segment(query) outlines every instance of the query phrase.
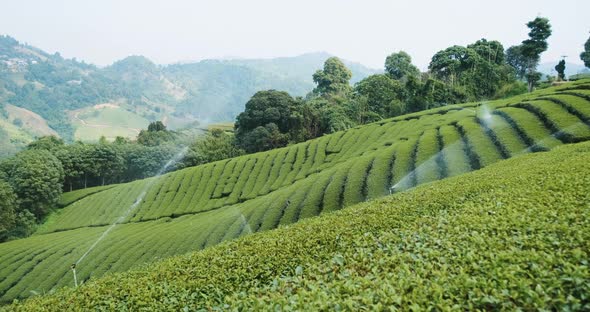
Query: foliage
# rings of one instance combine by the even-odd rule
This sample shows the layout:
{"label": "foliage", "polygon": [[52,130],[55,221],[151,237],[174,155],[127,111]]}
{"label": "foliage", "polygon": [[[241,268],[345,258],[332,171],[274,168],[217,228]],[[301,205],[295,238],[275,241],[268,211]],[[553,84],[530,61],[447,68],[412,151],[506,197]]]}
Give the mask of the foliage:
{"label": "foliage", "polygon": [[584,47],[584,51],[580,54],[580,58],[584,63],[585,66],[589,68],[590,68],[590,36],[586,42],[585,41]]}
{"label": "foliage", "polygon": [[541,53],[548,49],[547,39],[551,34],[551,26],[547,18],[537,17],[532,21],[528,22],[526,26],[530,29],[529,38],[523,41],[520,48],[520,52],[524,58],[526,71],[525,77],[527,80],[529,87],[529,92],[531,92],[536,83],[540,80],[540,74],[536,73],[536,68],[539,62]]}
{"label": "foliage", "polygon": [[349,82],[352,76],[351,71],[336,57],[330,57],[325,61],[323,69],[316,71],[313,75],[313,80],[317,85],[313,92],[320,95],[346,95],[350,90]]}
{"label": "foliage", "polygon": [[464,88],[470,100],[488,99],[493,97],[502,85],[512,81],[511,71],[506,63],[503,52],[503,46],[497,41],[489,41],[482,39],[466,47],[458,46],[453,46],[438,52],[434,55],[429,65],[429,69],[435,78],[439,79],[447,83],[452,87],[457,87]]}
{"label": "foliage", "polygon": [[4,181],[5,180],[0,179],[0,242],[4,241],[7,237],[10,230],[14,227],[15,223],[16,197],[13,191],[9,184]]}
{"label": "foliage", "polygon": [[515,45],[517,46],[512,46],[507,49],[505,57],[508,64],[515,70],[516,74],[519,79],[523,79],[525,76],[527,68],[527,61],[522,52],[522,45]]}
{"label": "foliage", "polygon": [[416,77],[420,75],[420,72],[417,67],[412,64],[410,55],[403,51],[397,53],[393,53],[386,58],[385,63],[385,70],[391,78],[396,80],[400,80],[408,76],[412,76]]}
{"label": "foliage", "polygon": [[243,155],[244,151],[236,147],[233,136],[220,129],[213,129],[212,131],[206,134],[204,138],[199,139],[189,147],[189,151],[185,157],[182,164],[186,167],[194,166]]}
{"label": "foliage", "polygon": [[[70,266],[62,264],[76,262],[107,228],[109,224],[124,216],[118,226],[78,266],[78,277],[80,281],[98,277],[108,272],[117,272],[160,258],[205,248],[236,237],[288,225],[305,218],[320,215],[364,201],[403,191],[429,181],[460,175],[524,153],[547,151],[563,144],[590,140],[590,128],[586,122],[590,114],[587,88],[590,81],[579,81],[504,100],[453,105],[397,117],[350,129],[284,148],[232,158],[172,172],[161,176],[119,185],[82,198],[48,217],[46,221],[33,236],[12,244],[0,244],[0,260],[5,266],[0,272],[0,294],[3,301],[32,295],[30,290],[41,291],[72,284]],[[561,191],[543,184],[538,186],[546,196],[562,195]],[[471,185],[468,179],[454,186],[461,190]],[[560,154],[558,163],[568,165],[568,161]],[[35,261],[27,260],[30,254],[39,254]],[[432,198],[418,196],[414,193],[409,198]],[[530,158],[521,156],[525,165]],[[489,170],[490,174],[496,175],[497,170]],[[539,171],[544,172],[548,169],[540,166]]]}
{"label": "foliage", "polygon": [[151,122],[148,126],[147,131],[150,132],[166,131],[167,130],[165,125],[160,121],[154,121],[156,122]]}
{"label": "foliage", "polygon": [[566,68],[564,59],[562,59],[555,67],[556,72],[557,70],[558,76],[558,81],[562,81],[565,80],[565,68]]}
{"label": "foliage", "polygon": [[32,150],[19,153],[18,155],[2,163],[2,169],[7,177],[6,181],[10,184],[18,198],[18,212],[27,210],[34,214],[37,220],[41,220],[53,208],[62,192],[61,186],[63,182],[64,175],[63,168],[59,160],[49,152],[44,150]]}
{"label": "foliage", "polygon": [[147,130],[141,130],[137,137],[137,142],[142,145],[147,146],[157,146],[162,145],[168,142],[174,141],[176,138],[175,132],[167,130],[165,125],[160,121],[156,121],[149,124]]}
{"label": "foliage", "polygon": [[[356,96],[366,97],[366,109],[360,112],[359,124],[364,124],[366,119],[364,116],[369,112],[375,113],[382,118],[388,118],[403,114],[404,110],[400,109],[401,101],[403,98],[403,87],[401,83],[395,80],[390,78],[386,75],[380,74],[382,75],[373,75],[366,78],[356,84],[354,89]],[[406,73],[401,76],[404,77],[411,73]]]}
{"label": "foliage", "polygon": [[14,225],[10,230],[8,234],[8,240],[17,239],[30,236],[36,231],[38,224],[38,220],[36,216],[27,209],[22,210],[16,213],[15,221]]}
{"label": "foliage", "polygon": [[479,310],[587,310],[590,306],[587,262],[590,237],[587,206],[590,168],[590,146],[586,143],[506,161],[474,173],[425,185],[414,190],[272,231],[247,237],[198,252],[172,258],[124,273],[111,275],[87,283],[76,289],[67,289],[8,306],[7,310],[125,309],[136,310],[263,309],[324,310],[438,309]]}
{"label": "foliage", "polygon": [[34,150],[39,150],[54,151],[63,147],[65,142],[61,139],[57,137],[53,136],[43,136],[32,142],[27,145],[27,149]]}
{"label": "foliage", "polygon": [[301,131],[303,119],[300,110],[300,104],[297,100],[292,98],[288,93],[274,90],[260,91],[253,95],[251,99],[246,103],[244,112],[238,115],[235,125],[237,145],[248,152],[256,152],[284,146]]}

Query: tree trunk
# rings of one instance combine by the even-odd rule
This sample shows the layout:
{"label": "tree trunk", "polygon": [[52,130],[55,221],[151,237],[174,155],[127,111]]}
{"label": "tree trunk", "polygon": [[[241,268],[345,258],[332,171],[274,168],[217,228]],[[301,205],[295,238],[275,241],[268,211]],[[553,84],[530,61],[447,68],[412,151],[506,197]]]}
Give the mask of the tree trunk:
{"label": "tree trunk", "polygon": [[71,193],[72,189],[72,181],[70,181],[69,183],[70,189],[69,187]]}
{"label": "tree trunk", "polygon": [[102,180],[102,186],[106,185],[105,184],[105,178],[103,175]]}
{"label": "tree trunk", "polygon": [[85,172],[84,177],[84,187],[86,190],[87,186],[87,175]]}

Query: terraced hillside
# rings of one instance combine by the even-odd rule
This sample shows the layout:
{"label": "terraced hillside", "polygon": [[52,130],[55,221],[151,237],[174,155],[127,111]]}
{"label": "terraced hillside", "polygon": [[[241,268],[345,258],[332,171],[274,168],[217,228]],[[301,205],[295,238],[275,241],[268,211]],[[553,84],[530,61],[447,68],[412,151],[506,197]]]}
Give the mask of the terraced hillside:
{"label": "terraced hillside", "polygon": [[547,150],[562,144],[590,140],[590,81],[586,80],[506,100],[456,105],[386,120],[285,148],[245,156],[178,171],[164,176],[120,185],[80,198],[51,217],[36,236],[0,245],[0,299],[5,301],[28,296],[33,292],[46,292],[55,287],[72,284],[70,264],[77,261],[113,222],[124,215],[122,222],[78,265],[78,278],[84,280],[111,272],[123,271],[137,264],[211,246],[225,240],[291,223],[395,192],[402,191],[420,184],[462,174],[520,154]]}
{"label": "terraced hillside", "polygon": [[590,309],[590,273],[588,263],[590,244],[590,192],[590,142],[559,147],[547,153],[531,154],[501,162],[479,171],[421,186],[412,190],[352,207],[336,213],[306,220],[295,225],[246,237],[187,255],[176,257],[126,273],[112,275],[86,284],[75,290],[71,288],[8,307],[15,311],[41,310],[45,311],[86,310],[190,310],[238,310],[253,311],[286,310],[309,311],[340,310],[363,311],[383,310],[532,311],[538,310],[583,311]]}

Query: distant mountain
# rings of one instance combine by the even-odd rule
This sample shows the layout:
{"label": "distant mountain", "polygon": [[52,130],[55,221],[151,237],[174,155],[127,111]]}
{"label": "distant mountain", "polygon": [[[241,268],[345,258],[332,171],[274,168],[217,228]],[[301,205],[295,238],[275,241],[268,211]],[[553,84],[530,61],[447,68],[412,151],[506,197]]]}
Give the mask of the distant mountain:
{"label": "distant mountain", "polygon": [[[585,65],[566,62],[565,73],[566,77],[587,71],[589,70],[584,66]],[[537,70],[545,75],[556,76],[557,74],[555,67],[559,61],[550,62],[539,64]]]}
{"label": "distant mountain", "polygon": [[[178,111],[194,115],[197,119],[214,121],[233,120],[237,114],[243,111],[245,103],[256,91],[270,89],[285,90],[293,96],[304,96],[315,87],[311,76],[315,71],[322,68],[326,59],[333,55],[325,53],[311,53],[293,57],[285,57],[270,59],[206,60],[194,63],[169,65],[163,68],[163,73],[165,77],[188,93],[183,99],[179,101]],[[370,69],[360,64],[343,60],[353,74],[351,83],[355,83],[372,74],[379,72],[378,70]]]}
{"label": "distant mountain", "polygon": [[[315,71],[322,68],[324,61],[333,55],[325,53],[311,53],[298,56],[269,59],[204,60],[199,62],[159,65],[142,56],[131,56],[102,68],[72,59],[65,59],[58,53],[50,54],[31,46],[23,44],[8,36],[0,36],[0,120],[0,134],[9,139],[0,141],[0,147],[11,140],[7,130],[2,124],[10,123],[5,107],[9,104],[35,113],[47,122],[48,126],[66,140],[93,140],[102,135],[112,138],[117,135],[132,136],[137,127],[154,120],[163,120],[173,129],[200,122],[232,121],[244,108],[244,104],[256,91],[270,89],[284,90],[295,96],[304,96],[314,87],[312,76]],[[359,64],[343,60],[353,73],[352,84],[378,71]],[[122,110],[132,115],[128,118],[113,118]],[[134,120],[128,124],[118,124],[126,120]]]}

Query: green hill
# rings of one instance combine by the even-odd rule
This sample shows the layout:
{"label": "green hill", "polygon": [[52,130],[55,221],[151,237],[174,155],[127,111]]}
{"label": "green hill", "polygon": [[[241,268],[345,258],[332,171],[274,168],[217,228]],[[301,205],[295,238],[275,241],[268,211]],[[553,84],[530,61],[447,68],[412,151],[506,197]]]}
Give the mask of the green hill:
{"label": "green hill", "polygon": [[[103,135],[109,138],[120,136],[135,138],[137,128],[147,125],[150,121],[163,120],[170,129],[179,129],[197,121],[202,123],[234,121],[237,115],[243,111],[245,103],[257,91],[269,89],[285,90],[294,96],[304,96],[315,87],[311,77],[331,55],[324,53],[311,53],[298,56],[261,60],[207,60],[191,63],[159,65],[142,56],[130,56],[103,68],[72,59],[65,59],[58,53],[50,54],[39,49],[19,42],[8,36],[0,35],[0,121],[2,117],[4,104],[9,104],[35,113],[66,141],[82,140],[93,141]],[[33,139],[28,137],[22,145],[22,139],[0,122],[0,147],[6,152],[0,154],[13,154]],[[367,68],[357,63],[346,62],[353,74],[352,83],[356,82],[378,71]],[[19,126],[20,130],[27,130],[31,127]],[[86,117],[80,112],[91,114]]]}
{"label": "green hill", "polygon": [[250,233],[271,229],[395,192],[402,191],[420,184],[458,175],[490,165],[501,160],[529,152],[549,150],[559,145],[590,140],[590,81],[586,80],[500,101],[455,105],[386,120],[284,148],[235,158],[186,169],[162,176],[120,185],[84,197],[52,215],[36,236],[21,240],[0,244],[0,296],[3,301],[49,291],[55,287],[73,284],[69,264],[79,260],[113,222],[120,218],[122,224],[117,226],[79,263],[78,274],[80,280],[98,277],[108,272],[123,271],[142,263],[203,248]]}
{"label": "green hill", "polygon": [[[590,273],[588,263],[590,244],[590,224],[587,217],[590,212],[590,143],[561,146],[550,152],[517,157],[491,166],[480,171],[421,186],[415,189],[276,230],[249,236],[199,252],[173,258],[126,273],[111,275],[75,289],[67,289],[8,307],[8,310],[226,310],[444,310],[590,310]],[[122,250],[113,250],[109,256],[115,259],[127,258]],[[136,234],[153,243],[148,233],[158,231],[154,228]],[[131,254],[142,252],[130,244]],[[171,248],[175,241],[167,241]]]}

